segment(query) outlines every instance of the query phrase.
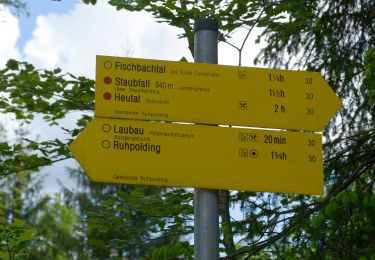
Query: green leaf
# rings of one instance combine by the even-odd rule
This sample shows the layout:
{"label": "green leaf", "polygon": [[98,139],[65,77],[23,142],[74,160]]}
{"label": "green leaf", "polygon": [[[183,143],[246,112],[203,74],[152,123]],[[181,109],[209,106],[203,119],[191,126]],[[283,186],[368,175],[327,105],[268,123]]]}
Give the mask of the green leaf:
{"label": "green leaf", "polygon": [[12,70],[18,70],[19,66],[18,68],[18,63],[17,61],[13,59],[9,59],[7,63],[6,62],[6,67]]}
{"label": "green leaf", "polygon": [[289,202],[290,201],[286,198],[284,198],[279,202],[283,205],[287,205]]}
{"label": "green leaf", "polygon": [[335,202],[330,202],[332,203],[327,204],[324,211],[325,215],[329,218],[334,218],[335,216],[338,212],[339,211],[339,207],[337,203]]}

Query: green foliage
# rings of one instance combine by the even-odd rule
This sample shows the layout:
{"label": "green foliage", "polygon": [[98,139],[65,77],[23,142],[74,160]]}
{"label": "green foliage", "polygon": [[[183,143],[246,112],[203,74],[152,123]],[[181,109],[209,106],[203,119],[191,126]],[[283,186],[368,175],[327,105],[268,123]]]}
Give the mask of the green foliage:
{"label": "green foliage", "polygon": [[62,74],[60,69],[50,70],[39,70],[34,68],[34,66],[26,62],[20,62],[13,60],[8,60],[6,69],[0,70],[0,90],[3,94],[0,98],[0,113],[11,113],[15,115],[18,120],[25,120],[29,123],[34,117],[36,112],[44,115],[44,120],[52,125],[57,125],[59,119],[65,118],[69,112],[78,111],[93,111],[94,89],[94,81],[81,77],[78,78],[71,74]]}
{"label": "green foliage", "polygon": [[[308,253],[313,258],[317,258],[330,255],[331,257],[340,259],[345,258],[356,258],[363,257],[368,258],[374,255],[375,251],[374,241],[375,231],[374,210],[366,202],[371,200],[374,195],[365,195],[364,200],[359,197],[364,195],[359,191],[342,191],[327,204],[325,205],[320,213],[312,218],[312,226],[306,226],[304,231],[311,235],[312,244]],[[320,251],[324,248],[324,252]]]}
{"label": "green foliage", "polygon": [[28,185],[29,173],[23,173],[15,176],[8,177],[8,183],[0,182],[0,259],[22,259],[28,255],[27,246],[32,240],[36,239],[35,235],[36,231],[26,222],[22,218],[23,209],[22,208],[23,202],[22,198],[23,188]]}
{"label": "green foliage", "polygon": [[[69,113],[79,111],[93,111],[94,89],[94,81],[83,77],[76,77],[71,74],[62,74],[61,69],[47,70],[39,70],[34,68],[34,66],[26,62],[19,62],[11,59],[6,63],[6,68],[0,71],[0,113],[5,114],[13,114],[17,120],[22,120],[23,123],[30,124],[37,114],[43,114],[43,119],[51,125],[59,125],[59,120],[67,117]],[[39,167],[51,164],[71,157],[67,144],[73,139],[61,140],[57,139],[41,142],[40,143],[32,140],[24,139],[27,145],[11,144],[7,142],[0,142],[0,178],[8,175],[13,172],[19,172],[25,170],[32,170],[37,171]],[[77,136],[80,131],[85,127],[92,117],[90,116],[83,114],[77,123],[78,128],[70,130],[62,128],[71,138]]]}
{"label": "green foliage", "polygon": [[27,249],[30,255],[37,259],[49,258],[60,259],[73,259],[77,257],[80,259],[88,259],[88,253],[84,250],[83,234],[79,232],[79,228],[82,224],[74,209],[66,206],[59,197],[52,199],[47,197],[41,200],[36,211],[29,215],[28,222],[33,225],[34,229],[38,231],[38,238],[28,245]]}
{"label": "green foliage", "polygon": [[97,0],[84,0],[82,1],[86,4],[91,4],[95,5],[97,2]]}
{"label": "green foliage", "polygon": [[163,246],[159,248],[154,250],[151,257],[149,258],[144,258],[147,259],[153,259],[157,260],[158,259],[194,259],[192,258],[193,252],[193,247],[187,242],[176,242],[176,243],[169,245]]}
{"label": "green foliage", "polygon": [[192,198],[192,194],[187,192],[183,189],[174,189],[163,192],[155,187],[139,186],[134,186],[134,188],[120,189],[114,192],[99,204],[94,211],[88,213],[87,220],[90,234],[97,234],[95,237],[107,238],[107,240],[97,239],[89,239],[89,243],[103,251],[105,246],[131,258],[143,257],[150,258],[167,254],[172,255],[179,255],[190,256],[191,248],[187,242],[181,242],[177,240],[182,236],[193,233],[193,228],[189,223],[194,210],[191,204]]}
{"label": "green foliage", "polygon": [[30,228],[23,220],[15,219],[13,223],[4,225],[0,225],[0,259],[25,259],[28,255],[26,251],[27,246],[30,241],[37,239],[36,233],[34,229]]}
{"label": "green foliage", "polygon": [[17,14],[25,13],[27,8],[25,1],[21,0],[0,0],[0,5],[4,5],[5,6],[10,7],[11,10]]}
{"label": "green foliage", "polygon": [[15,144],[10,146],[8,143],[4,142],[0,144],[0,163],[1,161],[0,170],[0,177],[5,177],[12,173],[19,172],[26,170],[38,170],[38,167],[48,165],[52,162],[51,158],[44,156],[39,156],[35,154],[26,154],[26,150],[33,147],[35,145],[31,145],[31,147],[24,147],[19,144]]}
{"label": "green foliage", "polygon": [[367,52],[364,60],[364,64],[366,69],[364,76],[364,85],[366,85],[368,89],[367,92],[367,96],[369,100],[369,104],[372,105],[374,112],[375,102],[375,49],[372,49]]}
{"label": "green foliage", "polygon": [[82,248],[82,238],[77,231],[77,227],[80,223],[78,218],[73,209],[65,206],[58,198],[54,199],[39,196],[41,186],[39,180],[34,178],[28,170],[21,173],[10,175],[0,182],[0,251],[1,259],[21,259],[59,259],[60,256],[64,259],[71,259],[79,255],[81,260],[86,256]]}
{"label": "green foliage", "polygon": [[[330,85],[344,102],[350,104],[343,107],[339,113],[343,123],[332,121],[334,125],[330,131],[354,132],[359,129],[368,127],[371,123],[369,119],[373,114],[366,97],[367,88],[366,84],[361,84],[364,77],[365,64],[364,60],[365,54],[374,48],[373,33],[374,5],[373,1],[365,1],[351,0],[344,3],[340,1],[284,1],[272,4],[265,9],[267,13],[271,12],[266,19],[262,19],[265,30],[261,36],[267,41],[267,46],[258,57],[257,61],[277,67],[295,68],[321,72]],[[284,16],[280,19],[273,19],[279,16]]]}

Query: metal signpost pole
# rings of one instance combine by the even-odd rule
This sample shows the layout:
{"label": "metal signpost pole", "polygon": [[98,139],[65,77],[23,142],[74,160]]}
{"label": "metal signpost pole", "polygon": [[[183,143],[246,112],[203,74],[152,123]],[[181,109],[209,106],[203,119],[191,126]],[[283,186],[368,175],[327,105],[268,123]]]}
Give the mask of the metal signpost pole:
{"label": "metal signpost pole", "polygon": [[[194,208],[194,242],[195,248],[194,257],[198,260],[212,260],[219,259],[219,223],[218,190],[203,189],[195,189]],[[218,26],[216,21],[212,19],[202,19],[195,22],[194,49],[194,61],[200,63],[209,63],[218,64]]]}

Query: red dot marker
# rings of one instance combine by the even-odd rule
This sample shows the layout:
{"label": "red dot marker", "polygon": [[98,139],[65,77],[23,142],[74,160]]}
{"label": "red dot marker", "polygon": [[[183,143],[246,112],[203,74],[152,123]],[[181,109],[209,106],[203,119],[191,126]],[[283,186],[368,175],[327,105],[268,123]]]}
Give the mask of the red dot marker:
{"label": "red dot marker", "polygon": [[112,80],[111,77],[105,77],[104,79],[104,83],[107,84],[111,84]]}
{"label": "red dot marker", "polygon": [[109,92],[105,92],[103,95],[103,97],[105,100],[109,100],[113,97],[112,96]]}

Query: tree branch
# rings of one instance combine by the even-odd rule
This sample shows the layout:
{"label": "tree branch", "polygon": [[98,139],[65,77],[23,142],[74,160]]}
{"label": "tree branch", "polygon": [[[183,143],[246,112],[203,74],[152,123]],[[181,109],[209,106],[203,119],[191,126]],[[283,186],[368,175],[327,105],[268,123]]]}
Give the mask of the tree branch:
{"label": "tree branch", "polygon": [[69,155],[63,158],[61,158],[49,161],[45,163],[43,163],[32,165],[28,167],[23,168],[16,171],[12,171],[7,173],[4,175],[0,176],[0,180],[5,178],[11,174],[16,174],[24,171],[31,170],[36,168],[45,166],[49,166],[54,163],[68,159],[73,158],[73,157]]}

